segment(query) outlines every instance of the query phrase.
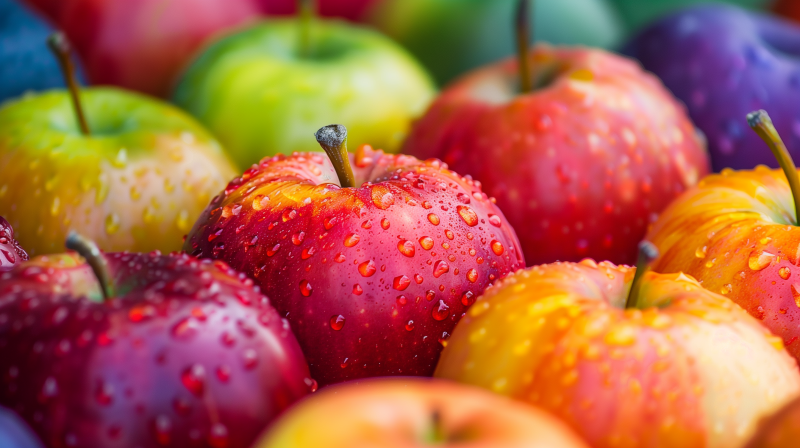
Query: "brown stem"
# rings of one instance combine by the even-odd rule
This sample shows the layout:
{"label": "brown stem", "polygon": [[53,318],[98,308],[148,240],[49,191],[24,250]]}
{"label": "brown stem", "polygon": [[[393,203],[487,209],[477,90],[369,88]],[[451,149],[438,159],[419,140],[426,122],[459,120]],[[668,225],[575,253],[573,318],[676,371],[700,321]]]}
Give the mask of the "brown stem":
{"label": "brown stem", "polygon": [[783,171],[787,179],[789,185],[795,208],[795,218],[794,222],[796,226],[800,217],[800,182],[796,166],[788,150],[783,142],[772,121],[768,114],[764,109],[747,114],[747,119],[749,126],[766,142]]}
{"label": "brown stem", "polygon": [[75,251],[85,259],[92,269],[93,272],[98,281],[104,300],[108,300],[114,297],[114,293],[108,263],[96,244],[91,240],[73,231],[69,233],[65,245],[67,249]]}
{"label": "brown stem", "polygon": [[533,88],[531,74],[531,63],[529,54],[530,32],[530,14],[531,0],[519,0],[516,16],[516,33],[518,56],[518,63],[520,79],[520,87],[522,93],[529,93]]}
{"label": "brown stem", "polygon": [[318,130],[315,136],[320,146],[324,149],[332,163],[339,179],[342,188],[355,187],[355,179],[348,155],[347,148],[347,130],[345,126],[333,124],[322,128]]}
{"label": "brown stem", "polygon": [[76,79],[74,66],[70,55],[72,47],[65,35],[61,32],[56,32],[48,37],[47,42],[50,49],[58,61],[60,66],[71,96],[74,109],[81,132],[86,136],[90,135],[90,131],[83,109],[79,94],[80,90]]}
{"label": "brown stem", "polygon": [[303,58],[309,57],[311,52],[311,27],[314,16],[314,0],[297,0],[297,4],[299,19],[299,55]]}
{"label": "brown stem", "polygon": [[638,305],[638,298],[643,276],[650,268],[651,263],[659,256],[659,253],[657,247],[649,241],[643,241],[639,244],[638,259],[636,265],[636,270],[626,302],[625,308],[636,308]]}

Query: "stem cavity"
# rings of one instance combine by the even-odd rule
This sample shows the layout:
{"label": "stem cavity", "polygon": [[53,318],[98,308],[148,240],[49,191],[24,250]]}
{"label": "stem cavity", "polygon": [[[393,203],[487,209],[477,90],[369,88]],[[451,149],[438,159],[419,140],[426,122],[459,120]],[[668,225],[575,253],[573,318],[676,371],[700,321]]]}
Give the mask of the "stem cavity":
{"label": "stem cavity", "polygon": [[625,308],[636,308],[638,305],[638,301],[639,291],[641,288],[642,279],[647,271],[649,271],[651,263],[659,256],[659,251],[655,245],[648,241],[642,241],[638,247],[638,257],[636,265],[636,271],[634,277],[626,303]]}
{"label": "stem cavity", "polygon": [[107,261],[95,243],[91,240],[73,231],[68,235],[65,245],[67,249],[75,251],[85,259],[90,266],[98,282],[105,301],[114,298],[114,292],[112,284],[111,277]]}
{"label": "stem cavity", "polygon": [[70,93],[78,124],[83,135],[89,136],[91,134],[84,112],[80,98],[80,90],[76,79],[74,65],[70,56],[72,49],[71,45],[64,34],[61,32],[56,32],[48,37],[47,42],[48,46],[58,61]]}
{"label": "stem cavity", "polygon": [[318,142],[325,151],[333,165],[339,179],[340,184],[342,188],[355,187],[355,179],[348,155],[346,141],[347,143],[347,130],[345,126],[334,124],[319,129],[315,135]]}

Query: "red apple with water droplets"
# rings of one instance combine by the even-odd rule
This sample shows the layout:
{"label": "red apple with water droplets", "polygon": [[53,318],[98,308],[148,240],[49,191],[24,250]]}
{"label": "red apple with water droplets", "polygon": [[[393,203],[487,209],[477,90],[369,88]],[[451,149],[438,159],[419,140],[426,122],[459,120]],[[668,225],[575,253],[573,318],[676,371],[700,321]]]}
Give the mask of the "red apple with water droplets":
{"label": "red apple with water droplets", "polygon": [[28,260],[28,255],[14,238],[13,228],[4,218],[0,216],[0,272],[11,270],[16,264]]}
{"label": "red apple with water droplets", "polygon": [[[473,300],[491,283],[525,265],[518,241],[499,208],[482,192],[479,183],[450,171],[438,160],[421,161],[405,155],[389,155],[362,145],[355,154],[346,154],[344,126],[328,126],[317,135],[334,163],[322,154],[308,153],[266,158],[234,180],[213,202],[195,225],[186,242],[185,250],[193,255],[220,259],[255,279],[279,311],[288,318],[310,364],[312,375],[322,385],[364,377],[392,375],[431,375],[442,344]],[[329,142],[321,135],[326,130],[339,137]]]}
{"label": "red apple with water droplets", "polygon": [[49,447],[114,448],[121,447],[201,446],[215,448],[247,448],[273,418],[314,387],[301,351],[286,321],[280,317],[249,279],[236,273],[221,261],[200,261],[186,255],[171,256],[119,253],[103,254],[86,244],[83,251],[92,267],[73,254],[36,258],[0,275],[0,403],[17,412]]}

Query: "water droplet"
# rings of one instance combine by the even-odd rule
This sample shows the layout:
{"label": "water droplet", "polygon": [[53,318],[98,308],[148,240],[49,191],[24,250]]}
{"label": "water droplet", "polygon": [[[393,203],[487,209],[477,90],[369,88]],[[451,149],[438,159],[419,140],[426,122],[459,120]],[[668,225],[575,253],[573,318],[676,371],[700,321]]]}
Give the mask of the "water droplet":
{"label": "water droplet", "polygon": [[434,263],[433,272],[434,277],[437,278],[446,273],[449,272],[449,266],[446,262],[442,260],[439,260]]}
{"label": "water droplet", "polygon": [[732,290],[732,285],[730,284],[724,284],[721,289],[720,292],[721,294],[725,295],[731,292]]}
{"label": "water droplet", "polygon": [[371,194],[372,200],[374,205],[378,208],[383,210],[388,209],[392,204],[393,206],[395,200],[393,194],[389,191],[388,187],[380,185],[376,185],[372,187]]}
{"label": "water droplet", "polygon": [[779,269],[779,275],[783,280],[787,280],[791,275],[791,271],[789,267],[784,266]]}
{"label": "water droplet", "polygon": [[411,282],[409,278],[405,275],[400,275],[402,276],[395,277],[393,281],[393,288],[397,290],[402,291],[406,289],[410,284]]}
{"label": "water droplet", "polygon": [[112,235],[119,231],[120,227],[120,219],[118,215],[114,213],[107,215],[105,222],[105,229],[107,234]]}
{"label": "water droplet", "polygon": [[770,265],[775,255],[765,251],[761,252],[754,251],[750,256],[748,262],[750,269],[755,271],[759,271],[764,269]]}
{"label": "water droplet", "polygon": [[444,320],[449,316],[450,312],[449,308],[443,300],[439,300],[438,305],[433,308],[432,312],[432,316],[435,320],[440,321]]}
{"label": "water droplet", "polygon": [[165,415],[160,415],[155,418],[154,427],[156,439],[159,445],[164,446],[169,445],[170,441],[170,434],[172,427],[170,419]]}
{"label": "water droplet", "polygon": [[363,291],[362,287],[358,284],[354,284],[353,287],[352,293],[355,295],[360,295],[364,292]]}
{"label": "water droplet", "polygon": [[466,307],[471,306],[475,301],[474,293],[470,291],[467,291],[463,294],[462,295],[461,300],[462,304]]}
{"label": "water droplet", "polygon": [[488,216],[488,220],[490,224],[496,227],[500,227],[502,226],[502,222],[499,216],[493,214],[489,214]]}
{"label": "water droplet", "polygon": [[473,268],[468,271],[466,275],[467,280],[473,283],[477,281],[478,279],[478,274],[477,270]]}
{"label": "water droplet", "polygon": [[414,277],[414,279],[417,284],[421,284],[422,283],[424,279],[423,278],[420,274],[415,274]]}
{"label": "water droplet", "polygon": [[413,257],[415,254],[415,247],[413,242],[403,239],[401,239],[398,243],[397,247],[400,252],[404,255],[408,257]]}
{"label": "water droplet", "polygon": [[227,428],[222,424],[217,422],[213,424],[209,433],[208,439],[208,443],[211,448],[227,448],[229,439],[228,432]]}
{"label": "water droplet", "polygon": [[430,250],[433,246],[434,244],[434,240],[427,236],[425,236],[421,238],[420,237],[419,242],[422,248],[426,250]]}
{"label": "water droplet", "polygon": [[270,257],[271,257],[280,250],[281,245],[279,243],[274,245],[272,249],[269,249],[267,252],[267,256]]}
{"label": "water droplet", "polygon": [[252,349],[246,349],[243,354],[243,364],[245,369],[249,370],[254,368],[258,363],[258,357],[256,352]]}
{"label": "water droplet", "polygon": [[310,296],[312,292],[312,287],[308,281],[306,280],[302,280],[299,285],[301,294],[306,297]]}
{"label": "water droplet", "polygon": [[382,228],[387,231],[390,227],[390,223],[388,219],[384,218],[382,218],[380,223]]}
{"label": "water droplet", "polygon": [[341,253],[337,253],[335,257],[334,256],[334,261],[338,263],[342,263],[342,262],[346,261],[346,257]]}
{"label": "water droplet", "polygon": [[95,398],[98,404],[105,406],[111,404],[113,400],[114,392],[113,387],[109,384],[101,380],[100,379],[97,383],[95,391]]}
{"label": "water droplet", "polygon": [[695,252],[695,255],[696,257],[701,259],[706,257],[707,251],[707,246],[701,246],[703,247],[698,247]]}
{"label": "water droplet", "polygon": [[450,230],[445,230],[445,235],[448,239],[453,240],[454,238],[454,233]]}
{"label": "water droplet", "polygon": [[[338,221],[338,219],[335,215],[330,217],[326,217],[323,222],[325,230],[330,230]],[[362,227],[366,228],[370,228],[368,227],[364,227],[364,224],[366,224],[370,221],[365,221],[362,225]]]}
{"label": "water droplet", "polygon": [[181,375],[181,382],[194,396],[202,396],[205,390],[205,385],[206,375],[204,367],[198,364],[193,364],[193,365],[185,369]]}
{"label": "water droplet", "polygon": [[496,240],[491,241],[491,247],[493,252],[498,256],[503,254],[505,250],[503,244]]}
{"label": "water droplet", "polygon": [[301,255],[301,260],[305,260],[311,257],[316,251],[317,250],[313,247],[307,247],[302,250]]}
{"label": "water droplet", "polygon": [[440,221],[439,217],[436,214],[430,213],[427,217],[430,223],[431,223],[434,225],[439,225]]}
{"label": "water droplet", "polygon": [[292,237],[292,241],[294,245],[299,246],[304,241],[305,237],[305,232],[300,231],[302,232],[295,233]]}
{"label": "water droplet", "polygon": [[800,308],[800,284],[792,284],[791,287],[791,292],[794,300],[798,308]]}
{"label": "water droplet", "polygon": [[406,324],[405,327],[406,331],[412,331],[414,328],[414,322],[413,320],[409,320]]}
{"label": "water droplet", "polygon": [[354,233],[351,233],[346,237],[344,241],[344,245],[347,247],[352,247],[356,245],[357,245],[360,240],[360,236]]}
{"label": "water droplet", "polygon": [[316,392],[318,388],[318,384],[316,380],[309,378],[305,378],[304,381],[310,393]]}
{"label": "water droplet", "polygon": [[431,290],[428,290],[426,293],[426,300],[428,301],[432,301],[435,297],[435,292]]}
{"label": "water droplet", "polygon": [[226,383],[229,381],[231,374],[230,368],[226,366],[222,365],[223,366],[219,366],[216,370],[216,375],[220,382]]}
{"label": "water droplet", "polygon": [[375,274],[377,270],[375,263],[371,260],[369,260],[359,264],[358,269],[359,273],[364,277],[369,277]]}
{"label": "water droplet", "polygon": [[330,317],[330,326],[333,330],[338,331],[342,329],[345,323],[345,317],[342,315],[335,315]]}
{"label": "water droplet", "polygon": [[53,377],[48,377],[44,382],[41,391],[41,396],[44,401],[51,399],[57,396],[59,392],[58,385],[56,381]]}
{"label": "water droplet", "polygon": [[461,205],[457,206],[457,211],[459,215],[466,224],[471,227],[478,225],[478,217],[476,213],[469,207]]}
{"label": "water droplet", "polygon": [[401,307],[406,305],[408,302],[408,300],[406,296],[404,295],[398,295],[396,299],[397,304]]}

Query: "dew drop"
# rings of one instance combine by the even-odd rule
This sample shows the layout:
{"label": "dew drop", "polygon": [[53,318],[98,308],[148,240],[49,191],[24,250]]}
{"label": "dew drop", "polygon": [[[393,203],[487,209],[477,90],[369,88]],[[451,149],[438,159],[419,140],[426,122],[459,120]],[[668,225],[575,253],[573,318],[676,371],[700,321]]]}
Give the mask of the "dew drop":
{"label": "dew drop", "polygon": [[787,280],[791,275],[791,271],[789,267],[784,266],[779,269],[779,275],[783,280]]}
{"label": "dew drop", "polygon": [[434,225],[439,225],[440,221],[439,217],[436,214],[430,213],[427,217],[430,223],[431,223]]}
{"label": "dew drop", "polygon": [[342,263],[342,262],[346,261],[346,257],[341,253],[337,253],[335,257],[334,256],[334,261],[338,263]]}
{"label": "dew drop", "polygon": [[282,214],[282,220],[283,222],[287,222],[294,219],[297,215],[297,211],[292,209],[286,209]]}
{"label": "dew drop", "polygon": [[721,289],[720,292],[720,293],[724,295],[729,294],[732,290],[732,285],[730,284],[724,284]]}
{"label": "dew drop", "polygon": [[400,295],[396,297],[396,302],[400,307],[405,306],[408,302],[408,300],[406,296],[404,295]]}
{"label": "dew drop", "polygon": [[159,445],[166,446],[170,444],[170,434],[172,427],[171,420],[164,414],[157,416],[154,423],[154,427],[156,439]]}
{"label": "dew drop", "polygon": [[95,398],[98,404],[105,406],[112,403],[114,394],[113,387],[100,379],[97,383],[95,390]]}
{"label": "dew drop", "polygon": [[414,279],[417,284],[421,284],[422,283],[424,279],[423,278],[420,274],[415,274],[414,277]]}
{"label": "dew drop", "polygon": [[750,256],[748,260],[748,264],[750,269],[755,271],[759,271],[764,269],[770,265],[775,255],[765,251],[759,252],[754,251]]}
{"label": "dew drop", "polygon": [[409,286],[411,282],[409,278],[405,275],[400,275],[402,276],[395,277],[393,281],[393,288],[396,290],[401,291],[405,290]]}
{"label": "dew drop", "polygon": [[352,293],[355,295],[360,295],[364,292],[363,291],[362,287],[358,284],[354,284],[353,286]]}
{"label": "dew drop", "polygon": [[310,393],[315,393],[318,388],[318,384],[316,380],[309,378],[305,378],[304,381]]}
{"label": "dew drop", "polygon": [[[338,219],[335,215],[330,217],[326,217],[323,221],[324,227],[326,230],[330,230],[338,221]],[[365,222],[361,227],[368,228],[370,227],[364,227],[364,225],[368,223],[368,221],[365,221]]]}
{"label": "dew drop", "polygon": [[462,293],[461,301],[464,306],[467,307],[471,306],[475,301],[474,293],[470,291],[466,291],[463,295]]}
{"label": "dew drop", "polygon": [[499,216],[493,214],[489,214],[488,216],[488,220],[490,224],[496,227],[500,227],[502,226],[502,222]]}
{"label": "dew drop", "polygon": [[344,241],[344,245],[347,247],[352,247],[356,245],[357,245],[360,240],[360,236],[354,233],[351,233],[346,237]]}
{"label": "dew drop", "polygon": [[403,239],[401,239],[398,243],[397,247],[400,252],[407,257],[413,257],[415,254],[415,247],[413,242]]}
{"label": "dew drop", "polygon": [[457,206],[457,211],[459,215],[466,224],[471,227],[478,225],[478,217],[476,213],[469,207],[461,205]]}
{"label": "dew drop", "polygon": [[432,301],[435,297],[435,292],[432,290],[428,290],[426,293],[426,300],[428,301]]}
{"label": "dew drop", "polygon": [[450,312],[449,308],[443,300],[439,300],[438,305],[433,308],[432,312],[432,316],[435,320],[440,321],[444,320],[449,316]]}
{"label": "dew drop", "polygon": [[477,270],[473,268],[468,271],[466,275],[467,280],[473,283],[475,283],[478,279],[478,274]]}
{"label": "dew drop", "polygon": [[114,213],[107,215],[105,222],[105,229],[107,234],[112,235],[118,232],[120,228],[120,219],[118,215]]}
{"label": "dew drop", "polygon": [[250,370],[254,368],[258,363],[258,357],[256,352],[252,349],[246,349],[243,354],[243,364],[245,369]]}
{"label": "dew drop", "polygon": [[304,241],[305,237],[305,232],[300,231],[302,232],[295,233],[292,237],[292,241],[294,245],[299,246]]}
{"label": "dew drop", "polygon": [[301,255],[301,260],[305,260],[313,256],[316,251],[317,250],[313,247],[307,247],[302,250]]}
{"label": "dew drop", "polygon": [[205,390],[205,385],[206,375],[204,367],[198,364],[193,364],[193,365],[185,369],[181,375],[181,382],[187,390],[196,396],[202,396]]}
{"label": "dew drop", "polygon": [[695,255],[696,257],[701,259],[706,257],[707,251],[707,246],[701,246],[703,247],[698,247],[695,252]]}
{"label": "dew drop", "polygon": [[491,247],[493,252],[498,256],[503,254],[505,250],[503,244],[496,240],[491,241]]}
{"label": "dew drop", "polygon": [[333,330],[338,331],[342,329],[345,323],[345,317],[342,315],[335,315],[330,317],[330,326]]}
{"label": "dew drop", "polygon": [[277,244],[267,251],[267,256],[270,257],[271,257],[280,250],[281,245],[279,243]]}
{"label": "dew drop", "polygon": [[218,422],[213,424],[209,433],[208,439],[208,443],[211,448],[227,448],[229,439],[228,432],[227,428],[221,423]]}
{"label": "dew drop", "polygon": [[414,322],[413,320],[409,320],[406,324],[405,327],[406,331],[412,331],[414,328]]}
{"label": "dew drop", "polygon": [[302,280],[299,285],[301,294],[306,297],[309,297],[312,293],[312,289],[313,291],[311,284],[306,280]]}
{"label": "dew drop", "polygon": [[453,240],[454,238],[454,233],[450,230],[445,230],[445,235],[448,239]]}
{"label": "dew drop", "polygon": [[434,240],[427,236],[425,236],[421,238],[420,237],[419,242],[422,248],[426,250],[430,250],[434,245]]}
{"label": "dew drop", "polygon": [[359,273],[364,277],[369,277],[375,274],[377,270],[375,263],[371,260],[369,260],[359,264],[358,269]]}
{"label": "dew drop", "polygon": [[379,185],[374,185],[371,191],[371,195],[373,203],[376,207],[383,210],[388,209],[392,204],[393,206],[395,200],[393,195],[386,186]]}
{"label": "dew drop", "polygon": [[387,231],[390,227],[390,223],[388,219],[384,218],[382,218],[380,223],[382,228]]}
{"label": "dew drop", "polygon": [[446,273],[449,272],[449,266],[446,262],[442,260],[439,260],[434,263],[433,272],[434,277],[437,278]]}
{"label": "dew drop", "polygon": [[791,285],[791,290],[792,296],[798,308],[800,308],[800,284],[795,283]]}
{"label": "dew drop", "polygon": [[226,383],[229,381],[231,374],[230,368],[227,367],[227,366],[221,365],[223,366],[219,366],[216,370],[216,375],[220,382]]}

